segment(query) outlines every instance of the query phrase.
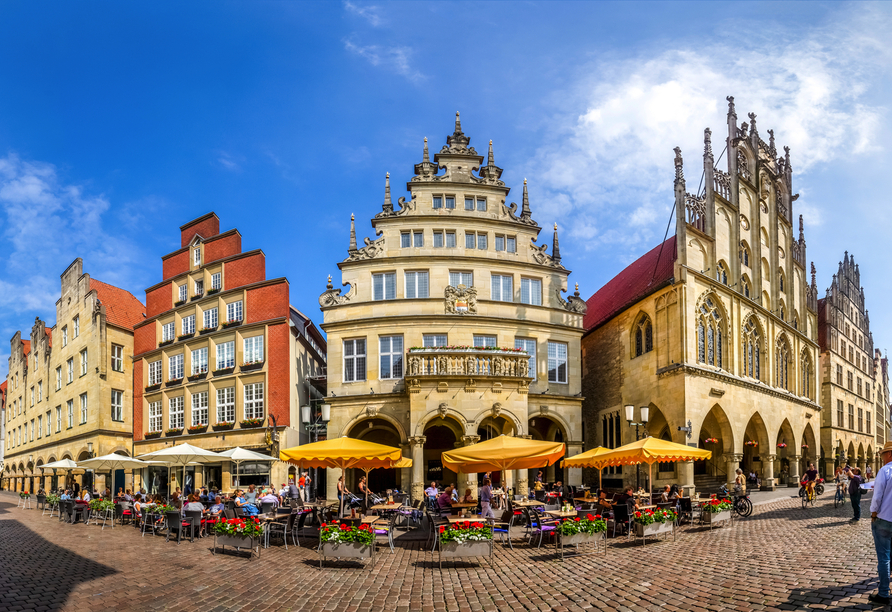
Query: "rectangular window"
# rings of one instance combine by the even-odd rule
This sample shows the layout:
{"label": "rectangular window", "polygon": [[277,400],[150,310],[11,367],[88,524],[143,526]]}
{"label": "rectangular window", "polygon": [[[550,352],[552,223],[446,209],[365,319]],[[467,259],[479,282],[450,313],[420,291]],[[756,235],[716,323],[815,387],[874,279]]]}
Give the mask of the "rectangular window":
{"label": "rectangular window", "polygon": [[492,335],[478,335],[474,334],[473,337],[473,347],[497,347],[497,337]]}
{"label": "rectangular window", "polygon": [[494,245],[495,251],[499,252],[501,251],[505,251],[505,236],[496,234],[495,237],[495,241]]}
{"label": "rectangular window", "polygon": [[29,441],[33,441],[34,440],[35,430],[35,424],[34,419],[31,419],[30,424],[30,436]]}
{"label": "rectangular window", "polygon": [[194,334],[195,330],[195,315],[193,314],[182,318],[181,327],[181,335],[189,335]]}
{"label": "rectangular window", "polygon": [[38,439],[42,438],[43,426],[43,416],[39,415],[37,419],[37,437]]}
{"label": "rectangular window", "polygon": [[200,266],[201,264],[201,248],[195,248],[193,251],[193,262],[195,266]]}
{"label": "rectangular window", "polygon": [[88,416],[88,398],[87,394],[80,394],[80,425],[86,424]]}
{"label": "rectangular window", "polygon": [[853,403],[848,405],[849,419],[849,429],[854,430],[854,407]]}
{"label": "rectangular window", "polygon": [[477,248],[483,250],[487,250],[487,234],[483,233],[477,233]]}
{"label": "rectangular window", "polygon": [[476,199],[477,211],[484,211],[484,213],[487,209],[487,203],[485,198],[481,198],[479,197]]}
{"label": "rectangular window", "polygon": [[442,208],[443,204],[442,203],[442,196],[433,196],[433,207],[434,209],[438,209]]}
{"label": "rectangular window", "polygon": [[111,354],[111,367],[113,371],[122,372],[124,371],[123,360],[123,346],[119,345],[113,344]]}
{"label": "rectangular window", "polygon": [[466,232],[465,235],[466,240],[465,243],[465,249],[474,249],[476,246],[476,235],[472,232]]}
{"label": "rectangular window", "polygon": [[380,364],[379,377],[382,379],[398,379],[403,377],[403,336],[384,336],[379,338],[379,350]]}
{"label": "rectangular window", "polygon": [[842,367],[841,365],[837,365],[836,368],[836,380],[837,384],[841,386],[843,384]]}
{"label": "rectangular window", "polygon": [[541,280],[526,278],[521,278],[521,302],[525,304],[536,305],[542,305],[542,297]]}
{"label": "rectangular window", "polygon": [[513,302],[513,276],[493,274],[491,277],[492,286],[491,291],[491,299],[496,301]]}
{"label": "rectangular window", "polygon": [[261,419],[264,415],[264,392],[263,383],[255,383],[253,384],[246,384],[244,388],[244,409],[245,419]]}
{"label": "rectangular window", "polygon": [[444,347],[448,345],[447,339],[447,335],[431,334],[423,334],[423,347]]}
{"label": "rectangular window", "polygon": [[373,299],[377,301],[396,299],[395,284],[395,273],[389,273],[373,274]]}
{"label": "rectangular window", "polygon": [[866,432],[867,434],[871,434],[871,413],[869,409],[866,413]]}
{"label": "rectangular window", "polygon": [[38,395],[37,399],[38,403],[42,402],[43,392],[43,382],[39,380],[38,385]]}
{"label": "rectangular window", "polygon": [[244,338],[243,349],[243,353],[244,363],[247,364],[259,363],[264,361],[264,337],[260,335],[258,336]]}
{"label": "rectangular window", "polygon": [[516,253],[516,238],[512,236],[506,236],[506,252]]}
{"label": "rectangular window", "polygon": [[454,287],[458,287],[459,285],[463,285],[469,287],[473,286],[473,274],[470,272],[459,272],[449,271],[449,284]]}
{"label": "rectangular window", "polygon": [[178,295],[179,297],[178,302],[185,302],[187,298],[187,285],[183,284],[178,287]]}
{"label": "rectangular window", "polygon": [[837,426],[841,428],[845,426],[844,419],[844,404],[842,400],[837,400]]}
{"label": "rectangular window", "polygon": [[465,210],[469,210],[473,211],[475,207],[474,204],[474,198],[472,197],[466,197],[465,200]]}
{"label": "rectangular window", "polygon": [[86,375],[87,371],[88,358],[87,349],[83,349],[80,354],[81,360],[81,376]]}
{"label": "rectangular window", "polygon": [[350,382],[361,381],[366,379],[366,361],[365,338],[348,340],[344,340],[344,382]]}
{"label": "rectangular window", "polygon": [[413,231],[413,247],[424,247],[423,233],[422,231]]}
{"label": "rectangular window", "polygon": [[59,433],[62,427],[62,410],[61,405],[56,407],[56,432]]}
{"label": "rectangular window", "polygon": [[67,383],[73,383],[73,358],[69,358],[66,363],[67,365]]}
{"label": "rectangular window", "polygon": [[243,316],[242,300],[237,301],[227,304],[227,321],[230,322],[241,321]]}
{"label": "rectangular window", "polygon": [[208,425],[208,391],[203,391],[192,395],[192,426]]}
{"label": "rectangular window", "polygon": [[162,342],[166,342],[174,340],[175,335],[175,325],[173,321],[162,326]]}
{"label": "rectangular window", "polygon": [[859,376],[857,379],[857,393],[859,396],[862,395],[862,380]]}
{"label": "rectangular window", "polygon": [[400,236],[401,240],[401,248],[407,248],[411,246],[411,233],[407,231],[405,232],[401,232]]}
{"label": "rectangular window", "polygon": [[218,325],[218,309],[215,307],[207,309],[203,313],[203,327],[205,330],[216,329]]}
{"label": "rectangular window", "polygon": [[67,410],[68,426],[69,430],[74,425],[73,410],[73,400],[67,400],[66,406]]}
{"label": "rectangular window", "polygon": [[433,231],[433,248],[440,248],[444,246],[444,236],[442,231]]}
{"label": "rectangular window", "polygon": [[567,345],[563,343],[548,341],[548,381],[556,383],[568,383],[568,365],[567,360],[568,352]]}
{"label": "rectangular window", "polygon": [[62,343],[63,349],[68,343],[68,329],[65,325],[62,329]]}
{"label": "rectangular window", "polygon": [[184,426],[184,400],[183,396],[169,398],[169,429],[182,429]]}
{"label": "rectangular window", "polygon": [[199,296],[203,295],[204,291],[203,279],[201,280],[196,280],[194,283],[194,295]]}
{"label": "rectangular window", "polygon": [[853,379],[853,374],[851,371],[847,372],[847,387],[849,391],[853,391],[854,390]]}
{"label": "rectangular window", "polygon": [[157,385],[162,383],[162,364],[161,360],[157,360],[157,361],[149,363],[149,386]]}
{"label": "rectangular window", "polygon": [[79,316],[75,316],[73,320],[73,338],[75,338],[79,337],[79,328],[80,330],[79,321]]}
{"label": "rectangular window", "polygon": [[123,391],[115,390],[111,390],[111,417],[113,421],[124,421],[123,404]]}
{"label": "rectangular window", "polygon": [[191,351],[191,371],[192,375],[207,373],[208,369],[208,351],[207,346],[199,349]]}
{"label": "rectangular window", "polygon": [[227,368],[233,368],[235,364],[235,344],[234,340],[229,342],[221,343],[216,346],[216,369],[221,370]]}
{"label": "rectangular window", "polygon": [[429,298],[429,280],[427,271],[413,271],[411,272],[405,272],[405,298]]}
{"label": "rectangular window", "polygon": [[160,401],[149,403],[149,432],[153,433],[162,431],[162,406]]}
{"label": "rectangular window", "polygon": [[445,248],[456,248],[456,235],[454,231],[446,231],[445,234]]}
{"label": "rectangular window", "polygon": [[445,208],[448,209],[455,209],[455,197],[453,196],[446,196],[445,199]]}
{"label": "rectangular window", "polygon": [[180,354],[169,357],[168,380],[172,381],[181,380],[184,376],[184,354]]}
{"label": "rectangular window", "polygon": [[221,273],[218,272],[211,275],[211,290],[219,290],[222,286],[222,282]]}
{"label": "rectangular window", "polygon": [[56,389],[57,391],[61,389],[62,383],[62,370],[61,366],[60,366],[56,368]]}
{"label": "rectangular window", "polygon": [[523,349],[529,354],[528,367],[528,371],[527,376],[531,378],[535,381],[536,379],[536,342],[534,339],[520,338],[515,338],[515,348]]}
{"label": "rectangular window", "polygon": [[235,387],[227,387],[217,390],[217,423],[231,423],[235,421]]}
{"label": "rectangular window", "polygon": [[863,409],[859,407],[858,410],[858,431],[861,432],[863,431]]}

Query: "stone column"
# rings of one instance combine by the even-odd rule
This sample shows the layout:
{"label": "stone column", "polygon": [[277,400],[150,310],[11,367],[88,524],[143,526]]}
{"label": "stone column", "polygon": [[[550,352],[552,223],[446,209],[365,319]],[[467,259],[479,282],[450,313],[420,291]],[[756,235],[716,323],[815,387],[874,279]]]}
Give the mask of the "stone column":
{"label": "stone column", "polygon": [[772,491],[776,489],[776,485],[774,475],[774,465],[778,455],[768,455],[763,457],[763,464],[762,485],[761,490],[767,490]]}
{"label": "stone column", "polygon": [[800,475],[799,474],[801,455],[793,455],[788,457],[790,466],[789,470],[790,474],[789,473],[788,487],[795,488],[799,488]]}
{"label": "stone column", "polygon": [[829,476],[831,478],[835,471],[835,459],[832,457],[829,458],[825,458],[824,463],[822,474],[825,478]]}
{"label": "stone column", "polygon": [[[528,470],[513,470],[513,475],[515,486],[516,495],[528,496],[529,491]],[[522,434],[515,437],[527,439],[532,439],[532,435],[526,434]]]}
{"label": "stone column", "polygon": [[424,491],[425,487],[424,476],[424,461],[423,448],[426,441],[426,436],[417,436],[407,438],[413,463],[411,470],[411,496],[412,500],[424,500]]}
{"label": "stone column", "polygon": [[[458,477],[457,485],[459,488],[459,497],[463,496],[466,488],[470,488],[472,496],[476,499],[478,487],[477,477],[477,473],[464,474],[466,473],[461,473]],[[463,446],[469,446],[477,443],[481,440],[479,435],[466,435],[461,438]]]}
{"label": "stone column", "polygon": [[[579,486],[583,484],[582,479],[582,468],[564,468],[565,478],[564,485],[575,486]],[[583,441],[571,441],[567,443],[567,458],[581,453],[583,448]]]}
{"label": "stone column", "polygon": [[743,454],[731,453],[725,455],[724,458],[726,462],[726,480],[729,490],[733,490],[735,477],[736,477],[736,471],[739,467],[739,463],[743,458]]}
{"label": "stone column", "polygon": [[678,462],[677,465],[679,484],[685,496],[688,497],[695,493],[694,474],[694,465],[693,461],[686,461],[682,462]]}

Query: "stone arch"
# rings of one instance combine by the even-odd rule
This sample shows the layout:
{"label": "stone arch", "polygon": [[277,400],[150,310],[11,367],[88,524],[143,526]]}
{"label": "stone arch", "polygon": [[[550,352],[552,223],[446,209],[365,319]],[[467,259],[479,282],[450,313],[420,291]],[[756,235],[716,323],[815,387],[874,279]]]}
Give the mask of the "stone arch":
{"label": "stone arch", "polygon": [[857,460],[857,456],[855,447],[853,442],[850,442],[848,446],[846,460],[848,464],[853,466],[856,465]]}
{"label": "stone arch", "polygon": [[687,263],[689,267],[696,270],[705,271],[707,264],[707,257],[706,250],[703,245],[697,238],[689,240],[687,252]]}
{"label": "stone arch", "polygon": [[[700,425],[699,432],[698,447],[712,451],[712,457],[704,462],[695,462],[695,473],[708,474],[712,476],[723,476],[726,471],[726,464],[722,456],[736,451],[735,437],[731,423],[726,413],[719,403],[715,403],[706,415]],[[713,438],[717,442],[711,442]]]}
{"label": "stone arch", "polygon": [[[528,425],[528,430],[533,439],[540,440],[566,443],[569,439],[569,431],[564,420],[551,413],[540,413],[529,416]],[[559,461],[549,466],[542,468],[547,482],[565,481],[565,472]],[[528,476],[532,482],[535,477],[537,470],[529,470]]]}
{"label": "stone arch", "polygon": [[[649,418],[646,428],[649,435],[656,438],[684,444],[684,433],[678,432],[677,427],[656,404],[652,403],[649,406]],[[672,462],[655,464],[653,468],[653,476],[655,480],[655,486],[661,486],[667,483],[678,481],[678,463]],[[659,482],[661,480],[666,481],[665,483]]]}
{"label": "stone arch", "polygon": [[740,257],[741,264],[746,267],[752,268],[752,250],[747,240],[741,240]]}
{"label": "stone arch", "polygon": [[557,424],[561,431],[565,442],[570,439],[570,432],[573,430],[570,425],[563,416],[555,412],[545,412],[540,408],[538,411],[530,415],[529,420],[541,417],[547,418]]}
{"label": "stone arch", "polygon": [[438,464],[441,460],[441,453],[455,448],[462,445],[466,430],[465,423],[461,422],[450,414],[443,416],[435,412],[433,417],[424,422],[419,434],[425,437],[423,448],[424,465],[427,469],[424,479],[428,481],[435,480],[448,484],[454,482],[458,484],[458,474]]}
{"label": "stone arch", "polygon": [[752,414],[744,430],[743,459],[743,468],[746,473],[755,472],[761,477],[765,477],[763,457],[774,453],[770,447],[770,443],[767,426],[758,410]]}
{"label": "stone arch", "polygon": [[467,428],[472,435],[479,435],[479,431],[482,427],[491,426],[499,422],[499,419],[503,419],[511,424],[513,431],[510,431],[501,425],[494,428],[507,435],[515,435],[522,434],[526,429],[523,425],[521,420],[513,411],[503,409],[500,402],[494,402],[492,406],[481,411],[472,419],[467,422]]}
{"label": "stone arch", "polygon": [[857,462],[858,467],[862,469],[862,470],[866,467],[865,462],[866,457],[865,456],[864,447],[863,443],[859,443],[858,449]]}
{"label": "stone arch", "polygon": [[754,294],[753,295],[752,281],[747,273],[743,273],[741,276],[741,293],[747,298],[752,299]]}
{"label": "stone arch", "polygon": [[767,291],[762,290],[762,305],[766,310],[771,310],[771,299]]}
{"label": "stone arch", "polygon": [[474,427],[475,435],[479,436],[480,441],[484,441],[502,435],[513,436],[517,434],[518,428],[515,420],[505,413],[501,413],[497,415],[491,413],[482,415]]}
{"label": "stone arch", "polygon": [[400,421],[385,413],[379,412],[372,416],[365,412],[363,412],[353,418],[344,425],[343,430],[348,437],[352,437],[351,433],[354,428],[361,423],[370,419],[379,419],[385,421],[391,425],[399,435],[399,442],[405,444],[408,439],[405,429]]}
{"label": "stone arch", "polygon": [[462,413],[444,403],[437,409],[429,411],[420,418],[416,427],[415,435],[420,436],[433,420],[441,420],[447,423],[452,423],[459,428],[458,432],[459,439],[467,429],[468,424]]}
{"label": "stone arch", "polygon": [[654,347],[654,332],[652,318],[642,310],[635,318],[630,331],[630,354],[633,359],[652,351]]}
{"label": "stone arch", "polygon": [[[398,448],[405,443],[402,432],[391,420],[385,419],[380,414],[375,416],[365,415],[361,419],[353,421],[352,427],[345,429],[348,437],[354,438]],[[382,468],[369,471],[368,476],[368,485],[371,491],[378,492],[396,488],[403,489],[410,480],[408,477],[401,478],[401,474],[396,468]],[[348,475],[348,488],[354,491],[358,490],[358,479],[366,474],[360,470],[349,470]],[[403,476],[409,475],[407,471]]]}
{"label": "stone arch", "polygon": [[61,458],[62,459],[66,459],[73,460],[72,453],[66,450],[63,454]]}
{"label": "stone arch", "polygon": [[817,467],[819,456],[819,446],[813,429],[810,422],[806,424],[803,430],[802,441],[800,446],[801,458],[800,475],[804,473],[809,463],[814,463]]}
{"label": "stone arch", "polygon": [[729,276],[729,268],[727,264],[724,260],[719,260],[716,265],[716,278],[717,282],[727,286],[729,283],[730,274]]}

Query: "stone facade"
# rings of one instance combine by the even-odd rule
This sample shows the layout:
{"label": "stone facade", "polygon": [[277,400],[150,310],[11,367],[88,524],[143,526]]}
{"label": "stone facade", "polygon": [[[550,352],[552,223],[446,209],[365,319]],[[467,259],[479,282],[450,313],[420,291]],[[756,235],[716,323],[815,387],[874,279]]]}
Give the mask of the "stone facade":
{"label": "stone facade", "polygon": [[[495,165],[491,142],[486,162],[470,145],[456,114],[455,130],[431,162],[426,138],[422,158],[407,186],[410,195],[393,204],[388,174],[382,210],[371,221],[376,236],[359,245],[352,220],[347,258],[338,264],[346,292],[329,284],[320,298],[331,358],[328,371],[329,436],[351,436],[399,447],[414,461],[412,469],[371,471],[370,489],[398,487],[420,498],[426,481],[436,480],[477,491],[477,476],[444,473],[439,463],[441,452],[501,434],[565,441],[570,456],[582,450],[580,343],[585,305],[577,293],[564,297],[570,272],[562,265],[556,226],[550,254],[546,244],[537,244],[542,229],[532,217],[526,183],[520,204],[506,204],[510,189],[500,179],[502,170]],[[527,490],[527,472],[497,476],[520,491]],[[328,477],[328,496],[334,497],[338,472]],[[579,470],[570,470],[563,480],[580,483]],[[546,475],[551,480],[563,476],[559,468],[551,467]],[[348,474],[350,488],[356,475]]]}
{"label": "stone facade", "polygon": [[[94,456],[116,452],[130,456],[132,449],[132,377],[133,325],[145,316],[142,303],[126,291],[93,279],[83,271],[83,262],[78,257],[61,276],[61,298],[56,302],[57,323],[49,328],[38,317],[26,341],[18,331],[12,338],[7,384],[9,409],[6,414],[7,452],[3,477],[12,480],[5,486],[19,491],[68,485],[85,485],[95,475],[77,469],[70,475],[60,473],[56,478],[40,469],[41,465],[66,458],[77,461],[89,458],[91,448]],[[99,489],[115,484],[106,480],[106,474],[96,472],[94,484]],[[132,486],[129,472],[118,486]]]}
{"label": "stone facade", "polygon": [[[322,372],[325,362],[325,340],[307,317],[289,305],[289,285],[286,278],[267,280],[263,251],[241,251],[241,236],[236,229],[220,233],[218,216],[211,213],[181,226],[181,249],[162,257],[163,280],[146,290],[147,318],[135,328],[134,385],[135,454],[142,455],[182,441],[217,452],[239,446],[278,457],[278,449],[300,444],[299,407],[309,401],[308,379]],[[228,461],[171,473],[175,486],[210,486],[229,490],[234,487],[235,466]],[[166,491],[167,470],[149,468],[141,476],[148,491]],[[292,466],[276,461],[270,471],[271,482],[279,485],[296,472]],[[241,485],[257,480],[265,482],[267,470],[261,466],[257,473],[243,474]]]}
{"label": "stone facade", "polygon": [[875,391],[873,400],[875,413],[875,440],[873,457],[874,461],[874,473],[881,466],[880,453],[883,446],[890,438],[889,425],[889,378],[888,357],[883,357],[879,349],[874,350],[874,387]]}
{"label": "stone facade", "polygon": [[[634,405],[634,419],[640,419],[640,406],[650,407],[646,434],[711,450],[714,457],[706,462],[654,465],[654,486],[676,482],[693,489],[696,473],[711,486],[721,480],[732,481],[736,467],[759,474],[766,489],[787,481],[793,486],[807,461],[817,458],[821,407],[817,401],[817,302],[813,267],[811,285],[806,277],[806,245],[800,216],[798,240],[794,235],[792,170],[789,152],[779,157],[771,130],[768,144],[760,138],[752,112],[749,123],[738,124],[733,98],[729,98],[726,170],[716,168],[709,129],[705,130],[703,162],[704,192],[687,193],[681,150],[675,149],[675,190],[676,234],[624,270],[589,299],[582,348],[586,448],[619,446],[635,440],[635,428],[627,425],[623,406]],[[636,469],[606,468],[605,487],[636,483]]]}

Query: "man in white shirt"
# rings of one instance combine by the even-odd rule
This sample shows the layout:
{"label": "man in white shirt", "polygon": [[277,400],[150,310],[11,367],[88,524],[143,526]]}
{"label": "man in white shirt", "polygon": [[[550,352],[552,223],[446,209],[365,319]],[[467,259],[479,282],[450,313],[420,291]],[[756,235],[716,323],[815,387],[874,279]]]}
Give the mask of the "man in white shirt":
{"label": "man in white shirt", "polygon": [[871,594],[867,597],[871,602],[884,605],[890,603],[890,556],[892,549],[892,462],[892,441],[886,442],[881,451],[881,457],[884,465],[877,471],[874,487],[874,492],[870,507],[871,515],[871,526],[878,562],[879,585],[877,594]]}

